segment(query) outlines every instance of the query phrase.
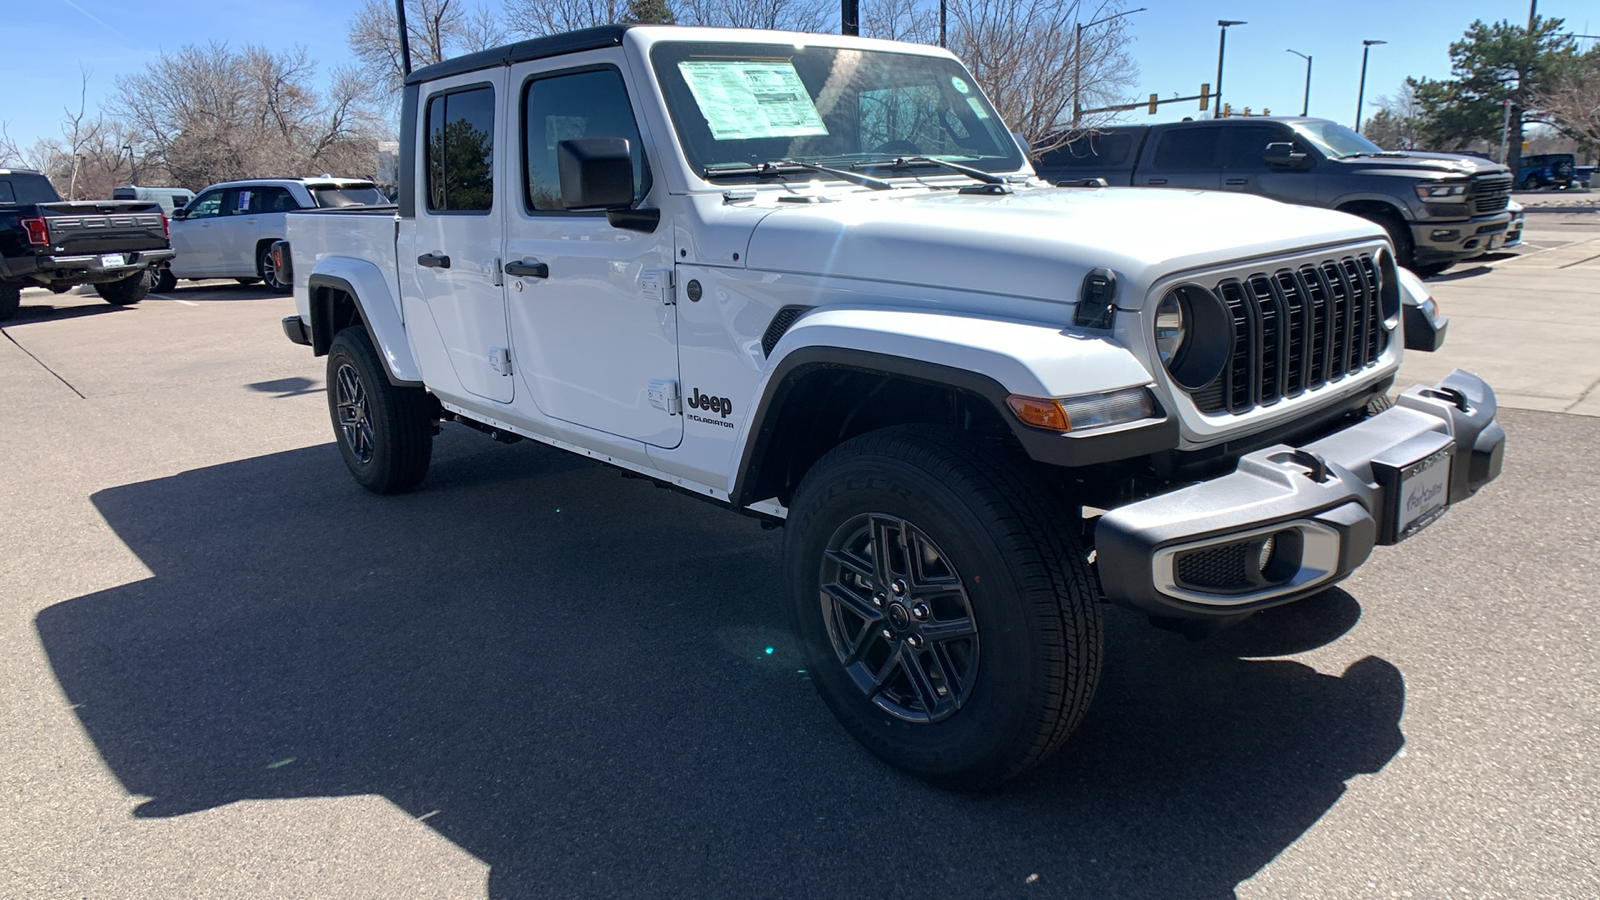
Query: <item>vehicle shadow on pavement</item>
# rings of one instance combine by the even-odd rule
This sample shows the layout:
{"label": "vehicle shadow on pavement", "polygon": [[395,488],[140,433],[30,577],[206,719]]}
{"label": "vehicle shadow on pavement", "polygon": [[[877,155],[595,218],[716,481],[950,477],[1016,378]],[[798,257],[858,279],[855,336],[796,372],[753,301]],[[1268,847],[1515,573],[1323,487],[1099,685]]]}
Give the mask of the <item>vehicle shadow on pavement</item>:
{"label": "vehicle shadow on pavement", "polygon": [[36,323],[68,320],[81,317],[123,313],[132,311],[133,307],[111,305],[97,299],[92,303],[78,302],[68,305],[58,306],[48,303],[48,296],[43,299],[25,296],[21,305],[11,317],[0,321],[0,327],[9,328]]}
{"label": "vehicle shadow on pavement", "polygon": [[799,669],[779,596],[779,531],[531,442],[503,448],[459,429],[446,429],[422,491],[395,498],[370,497],[350,482],[331,443],[100,491],[92,501],[153,577],[45,608],[35,625],[59,681],[104,760],[129,793],[149,797],[134,815],[166,818],[242,800],[380,794],[490,866],[490,896],[747,897],[1054,896],[1113,897],[1227,897],[1336,804],[1352,775],[1380,770],[1402,745],[1403,677],[1389,662],[1369,657],[1332,676],[1293,661],[1249,658],[1301,650],[1338,637],[1360,616],[1356,600],[1336,590],[1204,643],[1153,630],[1128,612],[1109,610],[1106,675],[1089,718],[1061,755],[1000,793],[965,795],[934,788],[879,763],[838,727]]}

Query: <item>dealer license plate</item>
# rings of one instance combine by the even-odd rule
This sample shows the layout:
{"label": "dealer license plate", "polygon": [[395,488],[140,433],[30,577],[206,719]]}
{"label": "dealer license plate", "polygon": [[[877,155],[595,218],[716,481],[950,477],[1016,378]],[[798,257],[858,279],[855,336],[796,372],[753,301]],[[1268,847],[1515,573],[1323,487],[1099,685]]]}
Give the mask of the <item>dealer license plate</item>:
{"label": "dealer license plate", "polygon": [[1442,450],[1405,468],[1401,473],[1395,533],[1399,539],[1408,537],[1435,521],[1445,511],[1449,494],[1450,455],[1449,450]]}
{"label": "dealer license plate", "polygon": [[115,268],[127,265],[125,254],[118,253],[116,254],[105,254],[100,257],[100,261],[103,268]]}

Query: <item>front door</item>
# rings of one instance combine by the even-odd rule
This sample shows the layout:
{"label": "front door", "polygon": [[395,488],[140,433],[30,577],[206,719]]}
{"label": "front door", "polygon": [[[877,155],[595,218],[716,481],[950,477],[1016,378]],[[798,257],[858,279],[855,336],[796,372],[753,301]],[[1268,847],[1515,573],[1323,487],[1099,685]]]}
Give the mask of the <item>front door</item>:
{"label": "front door", "polygon": [[1136,173],[1135,185],[1214,190],[1219,188],[1221,179],[1217,166],[1217,156],[1221,129],[1208,124],[1170,128],[1160,134],[1149,163]]}
{"label": "front door", "polygon": [[220,266],[221,260],[222,223],[226,217],[225,201],[238,193],[232,189],[217,188],[203,193],[187,207],[185,218],[170,228],[169,239],[175,254],[170,264],[171,272],[178,278],[196,278],[214,274]]}
{"label": "front door", "polygon": [[514,66],[510,85],[519,93],[512,108],[520,110],[521,176],[514,196],[507,196],[505,294],[517,369],[529,396],[524,410],[660,447],[676,447],[682,436],[683,416],[668,408],[677,379],[676,318],[670,281],[673,264],[671,226],[664,221],[651,233],[614,227],[603,212],[572,212],[562,208],[556,146],[562,140],[585,137],[620,137],[630,141],[635,173],[635,206],[641,205],[650,191],[651,179],[624,78],[609,52],[564,58],[559,70],[542,61]]}
{"label": "front door", "polygon": [[427,306],[460,384],[467,393],[508,404],[513,398],[508,335],[500,273],[503,198],[499,194],[495,168],[500,106],[505,82],[503,69],[493,69],[430,82],[420,101],[419,197],[414,244],[403,248],[399,261],[401,277],[414,279],[417,292]]}

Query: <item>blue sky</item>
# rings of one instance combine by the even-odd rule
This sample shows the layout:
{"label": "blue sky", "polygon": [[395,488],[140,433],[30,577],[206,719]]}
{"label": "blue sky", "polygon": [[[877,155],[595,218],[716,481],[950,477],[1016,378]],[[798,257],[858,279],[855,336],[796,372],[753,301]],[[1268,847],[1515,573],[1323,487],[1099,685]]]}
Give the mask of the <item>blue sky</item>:
{"label": "blue sky", "polygon": [[[1313,56],[1310,112],[1350,124],[1354,117],[1363,38],[1389,41],[1372,49],[1367,80],[1368,113],[1375,97],[1394,92],[1406,75],[1448,76],[1448,46],[1474,19],[1526,21],[1527,3],[1471,0],[1330,0],[1298,4],[1260,0],[1208,0],[1204,3],[1133,0],[1126,6],[1150,8],[1127,18],[1134,41],[1130,49],[1141,70],[1136,96],[1196,94],[1199,83],[1215,81],[1218,18],[1239,19],[1250,24],[1229,28],[1225,85],[1230,105],[1298,114],[1303,86],[1304,60],[1285,52],[1291,48]],[[8,0],[5,13],[7,53],[0,57],[0,117],[13,139],[26,148],[37,136],[58,134],[63,106],[77,106],[80,66],[90,73],[90,106],[114,93],[116,77],[137,72],[163,52],[214,39],[237,45],[254,42],[277,48],[305,44],[324,73],[345,60],[345,28],[360,0],[253,0]],[[1543,0],[1540,15],[1564,17],[1571,32],[1600,34],[1600,8],[1591,0]],[[1155,117],[1141,111],[1125,115],[1125,121],[1158,121],[1199,114],[1189,103],[1164,106]]]}

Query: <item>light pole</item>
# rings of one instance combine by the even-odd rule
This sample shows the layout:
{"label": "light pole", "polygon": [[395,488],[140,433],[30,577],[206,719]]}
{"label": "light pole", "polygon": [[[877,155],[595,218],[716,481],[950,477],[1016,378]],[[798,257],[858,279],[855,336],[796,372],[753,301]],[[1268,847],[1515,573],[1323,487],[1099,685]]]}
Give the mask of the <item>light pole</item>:
{"label": "light pole", "polygon": [[1355,128],[1358,135],[1361,131],[1361,113],[1364,96],[1364,86],[1367,68],[1368,54],[1371,46],[1386,44],[1384,40],[1363,40],[1363,59],[1360,80],[1360,85],[1358,89],[1358,101],[1356,113]]}
{"label": "light pole", "polygon": [[1122,12],[1096,20],[1086,25],[1079,23],[1075,26],[1074,55],[1073,127],[1078,126],[1081,116],[1081,37],[1084,30],[1138,12],[1147,11],[1145,7]]}
{"label": "light pole", "polygon": [[1218,63],[1216,82],[1215,111],[1214,118],[1221,117],[1223,107],[1222,103],[1223,69],[1225,50],[1226,29],[1230,26],[1248,24],[1247,22],[1239,20],[1217,20],[1220,31]]}
{"label": "light pole", "polygon": [[1301,114],[1303,117],[1308,115],[1309,94],[1309,81],[1311,73],[1312,61],[1312,56],[1304,54],[1294,50],[1290,49],[1286,51],[1295,55],[1300,56],[1306,60],[1306,69],[1303,105]]}

